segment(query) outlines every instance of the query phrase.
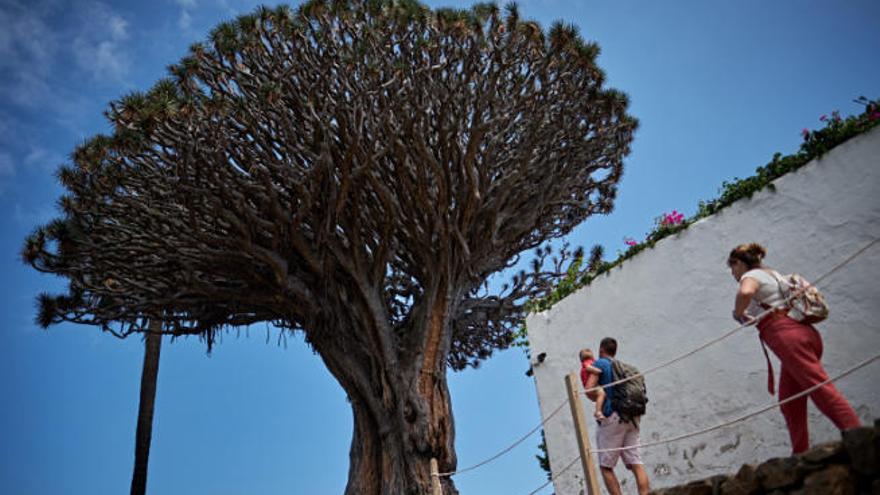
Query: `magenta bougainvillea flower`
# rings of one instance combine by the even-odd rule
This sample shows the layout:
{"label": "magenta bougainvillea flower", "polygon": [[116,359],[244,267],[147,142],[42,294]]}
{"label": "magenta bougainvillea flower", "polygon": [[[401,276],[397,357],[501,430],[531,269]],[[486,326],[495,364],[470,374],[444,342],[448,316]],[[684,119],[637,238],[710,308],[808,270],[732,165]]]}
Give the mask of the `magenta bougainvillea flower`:
{"label": "magenta bougainvillea flower", "polygon": [[810,131],[806,128],[803,128],[801,132],[802,137],[806,140],[809,136]]}
{"label": "magenta bougainvillea flower", "polygon": [[835,122],[840,122],[841,120],[841,118],[838,110],[836,110],[832,112],[832,117]]}
{"label": "magenta bougainvillea flower", "polygon": [[670,213],[664,213],[661,221],[661,225],[666,226],[670,226],[679,225],[683,223],[684,217],[685,216],[681,213],[674,210]]}
{"label": "magenta bougainvillea flower", "polygon": [[624,243],[628,246],[634,246],[638,244],[638,242],[634,240],[635,239],[629,237],[625,237],[624,239]]}
{"label": "magenta bougainvillea flower", "polygon": [[827,115],[825,114],[824,114],[820,116],[819,120],[823,122],[827,121],[828,119]]}

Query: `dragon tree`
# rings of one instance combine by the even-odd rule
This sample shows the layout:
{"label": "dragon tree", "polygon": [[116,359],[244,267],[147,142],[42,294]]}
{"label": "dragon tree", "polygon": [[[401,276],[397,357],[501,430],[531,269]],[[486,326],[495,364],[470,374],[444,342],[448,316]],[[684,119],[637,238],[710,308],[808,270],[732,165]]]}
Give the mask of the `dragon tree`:
{"label": "dragon tree", "polygon": [[[38,270],[62,276],[69,282],[66,293],[40,296],[38,320],[44,327],[63,321],[94,325],[119,337],[151,333],[201,336],[210,348],[220,331],[266,321],[282,332],[301,332],[349,396],[354,420],[347,494],[426,494],[431,484],[430,459],[437,458],[441,471],[455,471],[454,431],[446,373],[476,365],[513,341],[529,298],[544,294],[569,272],[576,253],[566,250],[552,259],[545,243],[565,235],[591,215],[610,213],[637,121],[627,113],[627,96],[603,85],[604,75],[596,63],[598,45],[583,40],[574,27],[558,23],[545,31],[537,23],[521,19],[515,5],[478,4],[468,10],[430,9],[414,1],[368,0],[310,1],[297,8],[263,8],[217,27],[149,90],[112,101],[106,113],[112,129],[81,144],[58,175],[67,192],[60,200],[60,217],[32,233],[23,247],[24,260]],[[488,277],[513,267],[533,248],[538,252],[532,266],[495,291]],[[444,493],[457,493],[451,479],[443,478]]]}

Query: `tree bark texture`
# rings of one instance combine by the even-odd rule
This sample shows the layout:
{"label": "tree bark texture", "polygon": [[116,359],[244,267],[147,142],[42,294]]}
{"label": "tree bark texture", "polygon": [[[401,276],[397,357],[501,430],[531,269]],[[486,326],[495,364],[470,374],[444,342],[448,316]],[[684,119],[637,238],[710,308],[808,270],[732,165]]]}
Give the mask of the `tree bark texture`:
{"label": "tree bark texture", "polygon": [[[425,494],[431,491],[430,459],[436,457],[441,472],[455,470],[457,461],[454,451],[454,428],[446,376],[446,358],[452,333],[449,290],[443,283],[441,288],[428,292],[432,302],[410,330],[421,337],[423,345],[388,354],[381,352],[381,343],[366,336],[380,334],[368,331],[357,332],[358,339],[346,340],[352,344],[341,344],[340,334],[349,335],[342,329],[327,340],[316,338],[312,342],[331,372],[344,388],[351,402],[354,423],[350,457],[350,467],[346,494]],[[441,479],[444,495],[458,493],[451,479]]]}
{"label": "tree bark texture", "polygon": [[162,337],[161,330],[161,321],[153,319],[150,323],[150,330],[145,335],[145,348],[141,382],[139,408],[136,431],[135,458],[130,495],[144,495],[146,490],[149,454],[151,442],[152,426]]}

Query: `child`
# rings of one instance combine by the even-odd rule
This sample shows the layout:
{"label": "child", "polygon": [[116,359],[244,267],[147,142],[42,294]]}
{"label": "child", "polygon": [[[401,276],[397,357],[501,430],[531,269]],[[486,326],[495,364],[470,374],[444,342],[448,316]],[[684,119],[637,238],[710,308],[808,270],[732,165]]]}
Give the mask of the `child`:
{"label": "child", "polygon": [[602,372],[600,369],[592,365],[596,361],[592,349],[586,348],[580,351],[579,356],[581,363],[581,379],[584,387],[587,391],[586,394],[589,399],[596,403],[594,417],[598,420],[602,421],[605,417],[602,412],[606,394],[603,388],[599,388],[594,390],[589,389],[597,387],[599,376]]}

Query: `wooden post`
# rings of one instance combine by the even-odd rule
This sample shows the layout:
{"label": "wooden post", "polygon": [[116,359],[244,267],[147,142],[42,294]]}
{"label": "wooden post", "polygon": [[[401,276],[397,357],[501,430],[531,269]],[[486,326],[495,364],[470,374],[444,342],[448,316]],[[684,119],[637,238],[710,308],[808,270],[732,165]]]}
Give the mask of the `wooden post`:
{"label": "wooden post", "polygon": [[588,495],[601,495],[598,478],[589,439],[586,417],[581,395],[581,385],[577,374],[572,373],[566,376],[565,380],[569,398],[569,402],[574,422],[581,462],[586,481]]}
{"label": "wooden post", "polygon": [[430,468],[432,488],[432,495],[442,495],[442,488],[439,476],[439,472],[438,463],[435,458],[431,458],[430,463]]}

